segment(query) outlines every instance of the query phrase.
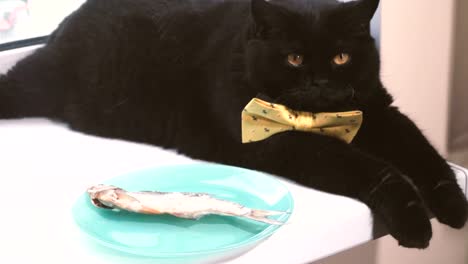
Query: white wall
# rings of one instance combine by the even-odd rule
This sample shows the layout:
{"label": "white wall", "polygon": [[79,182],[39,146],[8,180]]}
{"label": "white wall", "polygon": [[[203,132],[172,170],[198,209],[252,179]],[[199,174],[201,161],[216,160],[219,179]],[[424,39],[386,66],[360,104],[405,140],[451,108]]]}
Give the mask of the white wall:
{"label": "white wall", "polygon": [[395,95],[396,103],[402,110],[411,116],[440,151],[445,154],[447,152],[448,94],[450,84],[453,17],[454,0],[433,1],[421,0],[382,0],[382,34],[381,39],[382,61],[382,71],[381,75],[386,86]]}
{"label": "white wall", "polygon": [[468,18],[465,14],[468,10],[468,1],[458,0],[456,15],[454,53],[454,61],[453,84],[451,98],[450,126],[449,141],[449,146],[451,150],[463,150],[468,148],[468,119],[466,115],[468,114],[468,61],[468,54],[467,50],[468,44]]}

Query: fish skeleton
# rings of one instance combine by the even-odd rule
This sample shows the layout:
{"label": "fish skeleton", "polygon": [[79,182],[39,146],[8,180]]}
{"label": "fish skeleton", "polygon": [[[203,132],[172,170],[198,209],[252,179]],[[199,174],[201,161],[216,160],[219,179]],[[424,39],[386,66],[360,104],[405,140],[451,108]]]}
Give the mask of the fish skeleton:
{"label": "fish skeleton", "polygon": [[143,191],[141,192],[128,192],[121,188],[110,185],[101,184],[90,187],[87,191],[94,206],[107,209],[117,209],[144,214],[169,214],[180,218],[193,219],[197,219],[210,214],[242,217],[269,224],[276,225],[281,225],[285,223],[267,217],[270,216],[286,214],[286,212],[251,209],[237,203],[216,198],[208,194],[204,193],[170,192]]}

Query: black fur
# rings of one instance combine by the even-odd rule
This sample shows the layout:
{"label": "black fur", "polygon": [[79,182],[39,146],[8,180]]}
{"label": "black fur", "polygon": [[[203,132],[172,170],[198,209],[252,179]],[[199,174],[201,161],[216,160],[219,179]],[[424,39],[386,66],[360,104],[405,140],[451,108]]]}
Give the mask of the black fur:
{"label": "black fur", "polygon": [[[18,63],[10,72],[0,78],[0,119],[42,116],[68,123],[72,129],[105,137],[112,137],[152,144],[174,149],[191,157],[259,170],[283,176],[309,187],[354,198],[364,202],[383,219],[390,232],[404,247],[427,248],[432,233],[427,208],[442,222],[455,228],[463,227],[467,218],[467,202],[450,168],[413,123],[392,105],[392,99],[379,80],[379,56],[369,30],[369,22],[378,4],[378,0],[362,0],[357,2],[341,3],[330,0],[250,0],[89,0],[80,9],[65,19],[49,40],[46,46]],[[295,109],[312,112],[354,110],[364,110],[364,124],[355,141],[349,145],[330,137],[299,132],[284,133],[257,143],[241,144],[240,119],[242,109],[257,93]],[[304,67],[296,68],[286,65],[286,56],[291,53],[304,54]],[[331,63],[334,56],[343,52],[351,54],[351,61],[348,65],[339,67]]]}

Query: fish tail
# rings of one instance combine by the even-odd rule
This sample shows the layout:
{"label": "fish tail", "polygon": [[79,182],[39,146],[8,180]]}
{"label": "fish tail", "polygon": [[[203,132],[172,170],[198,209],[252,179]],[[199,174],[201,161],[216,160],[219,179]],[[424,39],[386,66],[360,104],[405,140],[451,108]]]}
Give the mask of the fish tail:
{"label": "fish tail", "polygon": [[244,217],[261,222],[274,225],[282,225],[285,223],[280,221],[268,218],[268,216],[281,215],[287,213],[285,212],[276,211],[258,210],[252,209],[250,213],[249,214],[244,216]]}
{"label": "fish tail", "polygon": [[289,214],[289,212],[280,211],[262,210],[252,209],[251,214],[252,215],[258,217],[273,216],[278,215]]}
{"label": "fish tail", "polygon": [[266,223],[272,225],[282,225],[285,223],[283,222],[272,219],[269,218],[265,216],[255,216],[254,214],[250,214],[248,215],[244,215],[243,217],[254,220],[260,222]]}

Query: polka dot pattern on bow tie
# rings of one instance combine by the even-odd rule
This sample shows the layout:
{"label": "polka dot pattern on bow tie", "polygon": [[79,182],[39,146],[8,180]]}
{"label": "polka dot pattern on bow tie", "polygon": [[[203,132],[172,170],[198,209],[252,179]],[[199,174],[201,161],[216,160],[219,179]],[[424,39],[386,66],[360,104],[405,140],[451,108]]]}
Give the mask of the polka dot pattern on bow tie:
{"label": "polka dot pattern on bow tie", "polygon": [[254,97],[242,112],[242,143],[249,143],[264,140],[278,133],[290,131],[300,131],[313,133],[338,138],[350,144],[358,132],[361,126],[363,118],[363,113],[359,111],[332,113],[315,113],[294,111],[282,105],[270,103]]}

